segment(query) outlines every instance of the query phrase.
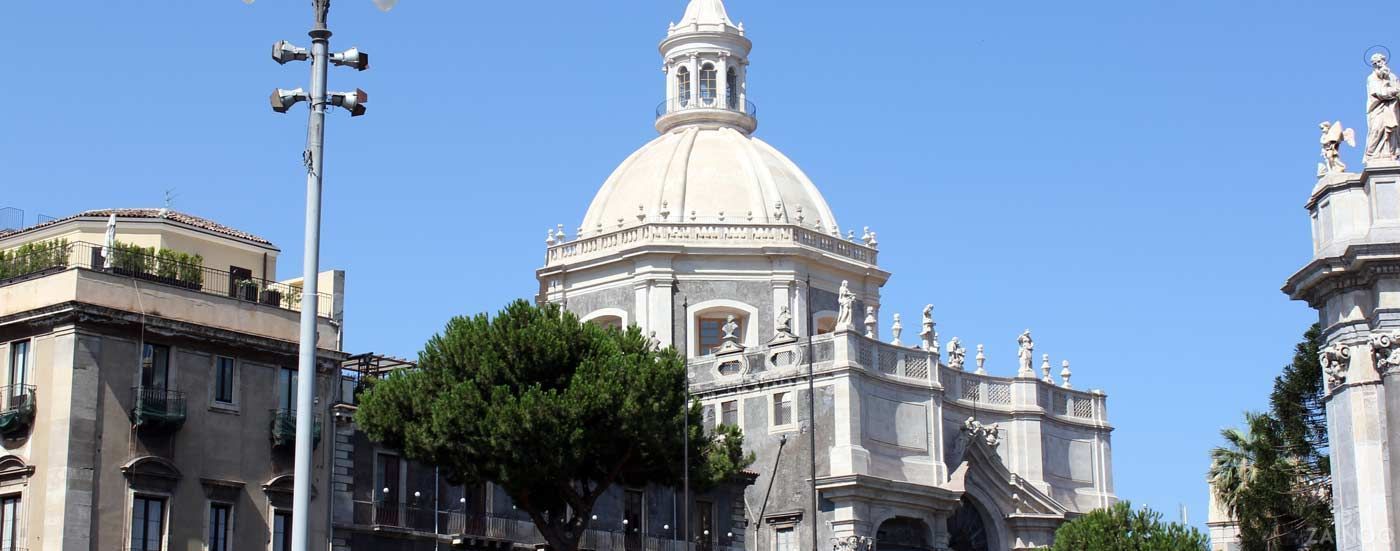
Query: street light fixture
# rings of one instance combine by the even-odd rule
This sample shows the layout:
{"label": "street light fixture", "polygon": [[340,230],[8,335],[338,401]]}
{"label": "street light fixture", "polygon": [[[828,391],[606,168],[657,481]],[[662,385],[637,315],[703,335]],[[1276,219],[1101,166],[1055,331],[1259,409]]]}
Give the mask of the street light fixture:
{"label": "street light fixture", "polygon": [[[309,34],[313,42],[309,51],[283,40],[273,45],[272,59],[280,64],[295,61],[311,60],[311,85],[308,93],[299,89],[274,91],[269,100],[274,111],[284,113],[293,105],[303,100],[308,101],[310,109],[306,147],[301,157],[306,169],[306,206],[298,365],[298,378],[303,381],[316,381],[318,315],[319,307],[319,271],[325,112],[328,104],[340,106],[350,111],[352,117],[364,114],[367,94],[358,89],[350,93],[327,94],[327,71],[331,63],[366,70],[369,56],[355,48],[333,55],[329,53],[329,39],[332,35],[326,24],[331,0],[312,0],[315,22]],[[309,530],[313,443],[312,432],[315,407],[315,384],[303,384],[296,391],[296,441],[293,477],[293,500],[291,535],[292,551],[310,551]],[[397,0],[373,0],[380,10],[389,11]],[[254,0],[242,0],[250,5]]]}
{"label": "street light fixture", "polygon": [[345,66],[353,68],[359,71],[363,71],[369,68],[369,54],[352,47],[352,48],[343,52],[332,54],[330,59],[331,63],[337,66]]}
{"label": "street light fixture", "polygon": [[278,113],[286,113],[292,105],[302,101],[306,101],[308,98],[303,89],[299,88],[288,90],[279,88],[274,90],[270,97],[270,101],[272,110]]}
{"label": "street light fixture", "polygon": [[296,46],[285,40],[281,40],[274,44],[272,50],[272,59],[279,64],[285,64],[291,61],[303,61],[309,59],[309,53],[307,49]]}

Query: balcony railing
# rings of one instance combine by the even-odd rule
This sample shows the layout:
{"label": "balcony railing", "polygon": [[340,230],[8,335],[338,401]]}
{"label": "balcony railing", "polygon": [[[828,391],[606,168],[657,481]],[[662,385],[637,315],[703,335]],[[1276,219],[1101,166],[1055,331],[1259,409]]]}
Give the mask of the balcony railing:
{"label": "balcony railing", "polygon": [[[273,447],[277,448],[294,446],[296,437],[296,411],[288,409],[272,409],[271,413],[270,434]],[[313,447],[318,446],[321,438],[322,425],[320,420],[315,420],[313,426]]]}
{"label": "balcony railing", "polygon": [[27,433],[33,424],[36,411],[36,400],[35,387],[31,385],[9,385],[0,387],[0,436],[7,438],[15,438]]}
{"label": "balcony railing", "polygon": [[683,111],[706,109],[722,110],[741,113],[756,119],[757,107],[753,102],[746,100],[741,101],[733,97],[723,99],[716,97],[707,97],[702,94],[700,97],[685,96],[667,99],[658,105],[655,114],[658,119],[666,115]]}
{"label": "balcony railing", "polygon": [[[355,524],[379,530],[395,530],[509,542],[522,545],[537,545],[545,542],[531,521],[460,510],[435,510],[430,501],[424,503],[410,499],[406,500],[355,501]],[[677,540],[673,530],[665,530],[649,533],[638,530],[605,530],[594,527],[585,531],[580,541],[580,548],[623,551],[735,551],[742,548],[722,534],[711,543],[697,541],[687,542]]]}
{"label": "balcony railing", "polygon": [[156,431],[169,431],[178,430],[186,420],[186,401],[184,393],[157,387],[139,387],[132,388],[133,396],[133,404],[130,416],[134,426],[139,429],[148,429]]}
{"label": "balcony railing", "polygon": [[[302,289],[287,284],[251,277],[243,277],[223,271],[126,250],[111,252],[112,268],[107,268],[107,258],[103,256],[103,246],[84,242],[65,243],[59,242],[42,250],[0,260],[0,286],[2,286],[72,268],[100,271],[194,291],[301,312],[302,302]],[[333,297],[318,293],[317,315],[328,319],[334,315]]]}

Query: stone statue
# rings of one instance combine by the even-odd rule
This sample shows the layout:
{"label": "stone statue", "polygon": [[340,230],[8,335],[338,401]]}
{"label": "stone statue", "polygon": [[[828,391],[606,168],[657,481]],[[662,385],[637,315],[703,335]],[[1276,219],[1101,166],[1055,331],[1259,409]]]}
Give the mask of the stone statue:
{"label": "stone statue", "polygon": [[1321,155],[1324,161],[1318,164],[1318,177],[1333,173],[1340,173],[1346,171],[1346,166],[1340,157],[1340,145],[1344,142],[1350,146],[1355,147],[1355,134],[1353,129],[1343,127],[1340,121],[1332,122],[1324,121],[1319,125],[1322,133],[1320,140],[1321,146]]}
{"label": "stone statue", "polygon": [[782,341],[791,340],[796,338],[792,331],[791,323],[792,319],[788,306],[782,306],[777,317],[777,322],[775,332],[774,341]]}
{"label": "stone statue", "polygon": [[977,344],[977,352],[975,359],[977,366],[975,373],[980,375],[984,375],[987,373],[984,366],[986,358],[984,352],[984,344]]}
{"label": "stone statue", "polygon": [[896,313],[893,316],[893,320],[891,328],[892,334],[892,339],[891,344],[898,346],[903,346],[900,338],[902,331],[902,323],[900,314]]}
{"label": "stone statue", "polygon": [[923,310],[922,315],[922,325],[920,335],[924,350],[932,352],[936,355],[939,355],[938,346],[938,340],[934,329],[935,323],[932,316],[933,308],[933,304],[927,304]]}
{"label": "stone statue", "polygon": [[733,315],[727,315],[726,323],[722,326],[723,336],[723,340],[737,340],[735,333],[739,327]]}
{"label": "stone statue", "polygon": [[985,425],[976,420],[970,416],[965,422],[961,430],[966,438],[973,439],[980,439],[990,448],[995,449],[999,445],[1000,439],[1000,430],[997,424]]}
{"label": "stone statue", "polygon": [[649,345],[652,350],[658,351],[662,349],[662,343],[658,336],[656,331],[651,331],[649,337]]}
{"label": "stone statue", "polygon": [[966,351],[960,343],[959,337],[953,337],[949,342],[947,347],[948,351],[948,359],[947,364],[949,368],[959,370],[964,370]]}
{"label": "stone statue", "polygon": [[1397,126],[1400,122],[1400,83],[1388,67],[1386,56],[1377,52],[1370,59],[1373,70],[1367,80],[1367,138],[1363,161],[1369,165],[1373,160],[1394,161],[1397,155],[1397,143],[1400,139],[1395,132]]}
{"label": "stone statue", "polygon": [[847,281],[843,280],[838,293],[838,302],[839,306],[835,329],[837,331],[845,331],[854,329],[853,322],[853,310],[856,297],[849,289]]}
{"label": "stone statue", "polygon": [[1019,365],[1018,376],[1029,377],[1034,377],[1034,371],[1032,366],[1034,345],[1029,329],[1027,329],[1017,339],[1019,348],[1018,355]]}
{"label": "stone statue", "polygon": [[866,315],[864,320],[865,332],[866,337],[873,339],[878,339],[877,319],[875,315],[875,310],[873,306],[867,306]]}

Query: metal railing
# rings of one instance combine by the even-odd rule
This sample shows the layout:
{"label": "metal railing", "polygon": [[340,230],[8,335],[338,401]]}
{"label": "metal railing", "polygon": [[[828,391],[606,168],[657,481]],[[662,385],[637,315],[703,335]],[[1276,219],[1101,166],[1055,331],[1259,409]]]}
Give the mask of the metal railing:
{"label": "metal railing", "polygon": [[36,387],[33,385],[18,384],[10,385],[0,386],[0,413],[6,413],[26,409],[33,408],[35,404],[36,393]]}
{"label": "metal railing", "polygon": [[[274,447],[285,447],[294,445],[296,438],[296,426],[297,420],[296,411],[291,409],[271,409],[270,414],[270,438]],[[322,422],[318,419],[313,422],[312,434],[313,438],[313,447],[318,446],[321,438],[322,428]]]}
{"label": "metal railing", "polygon": [[[477,512],[468,512],[462,509],[436,510],[428,499],[354,501],[354,523],[380,530],[400,530],[420,533],[488,539],[527,545],[542,544],[546,542],[530,520],[498,516]],[[591,528],[585,531],[579,542],[582,549],[629,551],[728,551],[740,549],[731,539],[721,536],[710,542],[676,540],[672,529],[658,533],[645,533],[640,530],[606,530]]]}
{"label": "metal railing", "polygon": [[[300,288],[282,283],[257,278],[240,276],[229,272],[128,250],[112,251],[112,267],[108,268],[103,246],[84,242],[60,243],[54,248],[6,259],[0,269],[0,286],[72,268],[100,271],[194,291],[266,305],[300,313],[302,304],[302,292]],[[316,314],[324,319],[334,316],[333,297],[320,292]]]}
{"label": "metal railing", "polygon": [[741,101],[734,97],[730,97],[722,99],[718,97],[708,97],[703,94],[699,97],[686,96],[670,98],[658,104],[655,113],[657,119],[672,113],[697,109],[715,109],[742,113],[756,119],[757,107],[753,102],[746,100]]}
{"label": "metal railing", "polygon": [[163,388],[138,386],[132,389],[133,397],[133,403],[131,415],[133,423],[138,427],[169,428],[177,428],[182,425],[186,417],[186,399],[184,393]]}

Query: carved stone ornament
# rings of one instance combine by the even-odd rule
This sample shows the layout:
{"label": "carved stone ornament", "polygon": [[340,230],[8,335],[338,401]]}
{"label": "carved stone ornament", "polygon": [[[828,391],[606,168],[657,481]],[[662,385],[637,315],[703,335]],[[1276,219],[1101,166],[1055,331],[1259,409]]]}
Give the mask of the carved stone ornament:
{"label": "carved stone ornament", "polygon": [[903,328],[900,314],[897,313],[893,315],[893,321],[891,327],[892,339],[891,344],[895,346],[903,346],[900,338],[902,333]]}
{"label": "carved stone ornament", "polygon": [[1338,387],[1346,383],[1347,373],[1349,368],[1350,348],[1342,343],[1338,342],[1325,347],[1319,354],[1319,359],[1328,382],[1329,389]]}
{"label": "carved stone ornament", "polygon": [[875,541],[872,537],[852,535],[850,536],[832,538],[832,551],[875,551]]}
{"label": "carved stone ornament", "polygon": [[864,321],[865,333],[866,337],[873,339],[878,339],[879,337],[876,314],[873,306],[867,306],[866,315]]}
{"label": "carved stone ornament", "polygon": [[958,337],[953,337],[949,342],[947,346],[948,357],[947,364],[949,368],[961,371],[964,370],[966,355],[966,349],[962,346]]}
{"label": "carved stone ornament", "polygon": [[796,338],[792,331],[792,318],[788,306],[782,306],[778,314],[776,322],[775,333],[773,340],[775,342],[785,342],[795,340]]}
{"label": "carved stone ornament", "polygon": [[1340,121],[1323,121],[1320,125],[1321,134],[1320,143],[1323,162],[1318,164],[1317,176],[1321,177],[1328,174],[1345,172],[1347,167],[1341,159],[1340,150],[1341,143],[1345,143],[1350,146],[1355,147],[1355,133],[1353,129],[1343,127]]}
{"label": "carved stone ornament", "polygon": [[1379,373],[1383,375],[1393,369],[1400,368],[1400,334],[1390,334],[1383,333],[1373,335],[1370,341],[1373,351],[1375,367]]}
{"label": "carved stone ornament", "polygon": [[843,279],[838,294],[838,301],[839,307],[836,325],[836,331],[850,330],[854,329],[853,320],[853,310],[856,297],[849,289],[848,282]]}
{"label": "carved stone ornament", "polygon": [[1000,428],[995,424],[984,425],[970,416],[964,423],[960,436],[972,440],[980,440],[990,448],[994,450],[999,446],[1000,440]]}

